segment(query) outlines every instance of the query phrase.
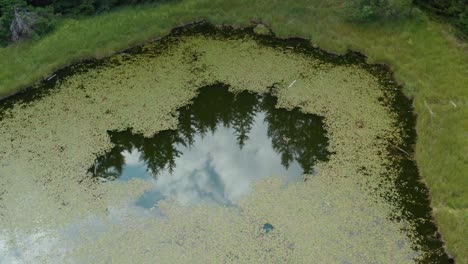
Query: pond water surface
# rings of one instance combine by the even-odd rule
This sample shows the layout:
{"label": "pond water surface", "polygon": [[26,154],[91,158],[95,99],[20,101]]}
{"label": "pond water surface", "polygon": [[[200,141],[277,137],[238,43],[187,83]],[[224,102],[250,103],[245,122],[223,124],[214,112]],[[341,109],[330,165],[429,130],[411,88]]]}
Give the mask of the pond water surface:
{"label": "pond water surface", "polygon": [[449,263],[453,261],[445,252],[441,238],[432,220],[428,191],[422,183],[414,160],[415,122],[410,100],[404,96],[388,68],[381,65],[369,65],[361,54],[351,53],[341,56],[324,52],[303,39],[279,39],[273,36],[258,36],[249,28],[216,27],[206,22],[175,29],[166,37],[103,59],[76,64],[57,72],[54,77],[0,103],[0,262],[90,263],[95,262],[221,263]]}
{"label": "pond water surface", "polygon": [[327,161],[329,154],[327,150],[328,143],[321,116],[301,113],[297,108],[291,111],[275,108],[277,100],[274,96],[267,94],[262,96],[249,92],[243,92],[236,94],[229,92],[226,87],[206,87],[200,89],[199,94],[190,105],[179,110],[178,126],[176,130],[161,131],[151,138],[147,138],[130,130],[109,132],[111,141],[115,145],[112,150],[100,157],[89,171],[92,175],[101,179],[116,179],[126,181],[135,177],[154,181],[155,188],[146,192],[138,199],[137,204],[146,207],[152,207],[159,201],[174,195],[182,204],[194,204],[204,202],[226,205],[232,205],[234,201],[249,192],[252,180],[273,175],[283,176],[286,182],[302,180],[304,174],[314,174],[314,164],[318,161]]}

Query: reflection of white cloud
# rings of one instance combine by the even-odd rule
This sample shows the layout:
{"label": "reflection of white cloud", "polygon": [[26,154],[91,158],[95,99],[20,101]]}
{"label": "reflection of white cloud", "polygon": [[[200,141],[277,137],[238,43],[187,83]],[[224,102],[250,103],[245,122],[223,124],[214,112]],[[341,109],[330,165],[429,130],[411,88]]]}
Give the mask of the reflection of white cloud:
{"label": "reflection of white cloud", "polygon": [[[89,215],[88,217],[74,221],[61,228],[53,230],[41,230],[28,233],[13,231],[8,232],[0,230],[0,263],[10,264],[35,263],[64,263],[67,256],[73,253],[73,251],[97,239],[109,232],[113,232],[112,227],[128,228],[128,223],[125,221],[130,218],[143,220],[147,217],[155,218],[155,213],[130,205],[117,208],[109,207],[107,217],[101,219],[95,216]],[[91,259],[88,261],[80,261],[77,263],[92,263]]]}
{"label": "reflection of white cloud", "polygon": [[125,163],[128,165],[139,165],[143,163],[141,160],[141,153],[136,149],[134,148],[130,151],[132,152],[129,152],[126,150],[123,151],[122,154],[123,155],[125,159]]}
{"label": "reflection of white cloud", "polygon": [[[289,178],[302,176],[302,168],[294,161],[287,170],[282,166],[280,154],[273,150],[271,140],[267,134],[267,125],[264,121],[265,113],[259,113],[255,118],[252,129],[249,134],[249,139],[241,150],[238,144],[233,129],[219,125],[214,134],[208,133],[203,139],[198,133],[194,138],[194,145],[189,148],[180,145],[176,147],[184,154],[176,159],[176,166],[172,174],[167,171],[158,174],[153,193],[161,197],[175,196],[178,201],[183,204],[194,204],[202,202],[212,202],[224,204],[232,203],[240,197],[249,193],[252,180],[273,175],[288,175]],[[141,155],[135,151],[124,154],[127,160],[134,160]]]}
{"label": "reflection of white cloud", "polygon": [[39,231],[31,234],[25,234],[17,232],[13,234],[9,232],[7,233],[0,233],[0,263],[9,263],[13,264],[18,263],[37,263],[38,259],[42,259],[48,263],[60,263],[68,249],[66,244],[60,244],[58,239],[50,234],[52,233],[43,231]]}

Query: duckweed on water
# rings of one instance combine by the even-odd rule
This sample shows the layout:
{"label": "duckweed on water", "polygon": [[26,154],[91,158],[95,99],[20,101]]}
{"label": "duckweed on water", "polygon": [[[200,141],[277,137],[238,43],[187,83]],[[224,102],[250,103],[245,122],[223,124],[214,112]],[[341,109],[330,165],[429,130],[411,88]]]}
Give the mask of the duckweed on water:
{"label": "duckweed on water", "polygon": [[194,204],[206,202],[229,206],[234,205],[237,198],[248,193],[251,180],[276,174],[287,176],[286,182],[301,180],[304,174],[314,174],[314,165],[319,161],[327,161],[330,154],[327,150],[328,140],[325,135],[322,118],[315,115],[301,113],[297,108],[292,111],[275,108],[277,99],[269,94],[261,96],[246,91],[236,94],[230,93],[225,87],[216,86],[200,88],[199,93],[191,105],[180,109],[177,129],[161,131],[149,139],[130,130],[109,132],[111,141],[115,146],[107,153],[97,158],[96,162],[88,171],[94,176],[104,181],[117,179],[127,181],[136,177],[154,182],[154,189],[143,194],[137,201],[137,205],[152,208],[157,202],[172,195],[185,204]]}
{"label": "duckweed on water", "polygon": [[[247,263],[380,262],[397,263],[434,260],[448,261],[430,217],[426,191],[417,184],[417,171],[410,171],[414,164],[397,147],[411,153],[412,117],[407,116],[408,103],[399,97],[398,88],[382,67],[366,65],[353,55],[338,57],[312,49],[299,40],[282,40],[251,35],[250,30],[215,29],[207,24],[178,29],[164,39],[96,62],[81,63],[57,75],[46,94],[30,101],[19,100],[2,110],[0,125],[0,251],[4,261],[20,260],[24,261],[71,262],[159,262],[190,263],[195,259],[202,263],[220,262]],[[305,174],[305,182],[291,182],[286,187],[280,177],[266,177],[251,182],[253,191],[237,200],[237,206],[229,207],[204,204],[185,206],[169,195],[159,201],[157,211],[135,206],[135,201],[154,186],[143,178],[102,183],[87,172],[98,156],[108,153],[114,147],[107,131],[125,131],[129,128],[143,138],[151,138],[159,132],[178,129],[182,115],[178,110],[190,104],[198,93],[198,88],[223,82],[235,95],[247,90],[262,95],[272,91],[278,99],[276,107],[290,110],[299,107],[300,111],[321,116],[327,133],[329,160],[317,160],[314,168],[316,175]],[[232,173],[240,175],[248,172],[233,166]],[[275,228],[265,233],[265,222]]]}

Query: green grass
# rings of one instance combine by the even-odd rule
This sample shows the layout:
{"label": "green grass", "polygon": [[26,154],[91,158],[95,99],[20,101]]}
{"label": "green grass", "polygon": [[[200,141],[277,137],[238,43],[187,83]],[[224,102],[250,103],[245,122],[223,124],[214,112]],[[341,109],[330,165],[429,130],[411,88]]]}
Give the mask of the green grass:
{"label": "green grass", "polygon": [[[343,5],[337,0],[249,0],[186,0],[171,4],[133,8],[125,8],[106,14],[84,19],[63,21],[56,31],[37,41],[18,44],[0,49],[0,95],[6,95],[49,75],[56,69],[85,58],[106,56],[125,48],[168,33],[173,26],[204,18],[214,23],[246,25],[252,20],[260,20],[270,25],[276,34],[283,37],[298,35],[309,38],[323,48],[331,51],[342,52],[349,48],[361,51],[369,56],[369,61],[387,63],[394,69],[397,79],[405,84],[405,92],[414,98],[414,105],[418,115],[416,157],[422,177],[429,187],[436,220],[446,242],[450,253],[455,256],[459,263],[468,263],[468,247],[465,241],[468,236],[468,194],[466,190],[468,183],[468,141],[467,137],[468,125],[468,50],[465,44],[459,43],[446,31],[446,26],[429,21],[422,14],[410,20],[368,25],[352,25],[343,20]],[[431,119],[430,110],[434,113]]]}

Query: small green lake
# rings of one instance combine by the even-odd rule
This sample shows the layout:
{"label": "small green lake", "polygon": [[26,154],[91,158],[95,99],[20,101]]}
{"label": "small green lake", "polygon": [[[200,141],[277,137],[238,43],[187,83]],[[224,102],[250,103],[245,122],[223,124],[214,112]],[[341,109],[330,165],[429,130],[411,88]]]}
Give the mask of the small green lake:
{"label": "small green lake", "polygon": [[83,62],[67,67],[21,93],[0,102],[0,262],[86,263],[91,262],[223,263],[452,263],[432,219],[427,188],[421,183],[414,159],[415,121],[410,100],[405,98],[387,66],[367,64],[363,55],[351,52],[345,55],[331,54],[311,46],[309,41],[300,38],[280,39],[272,35],[257,35],[252,28],[217,27],[203,22],[175,29],[165,37],[102,59]]}

